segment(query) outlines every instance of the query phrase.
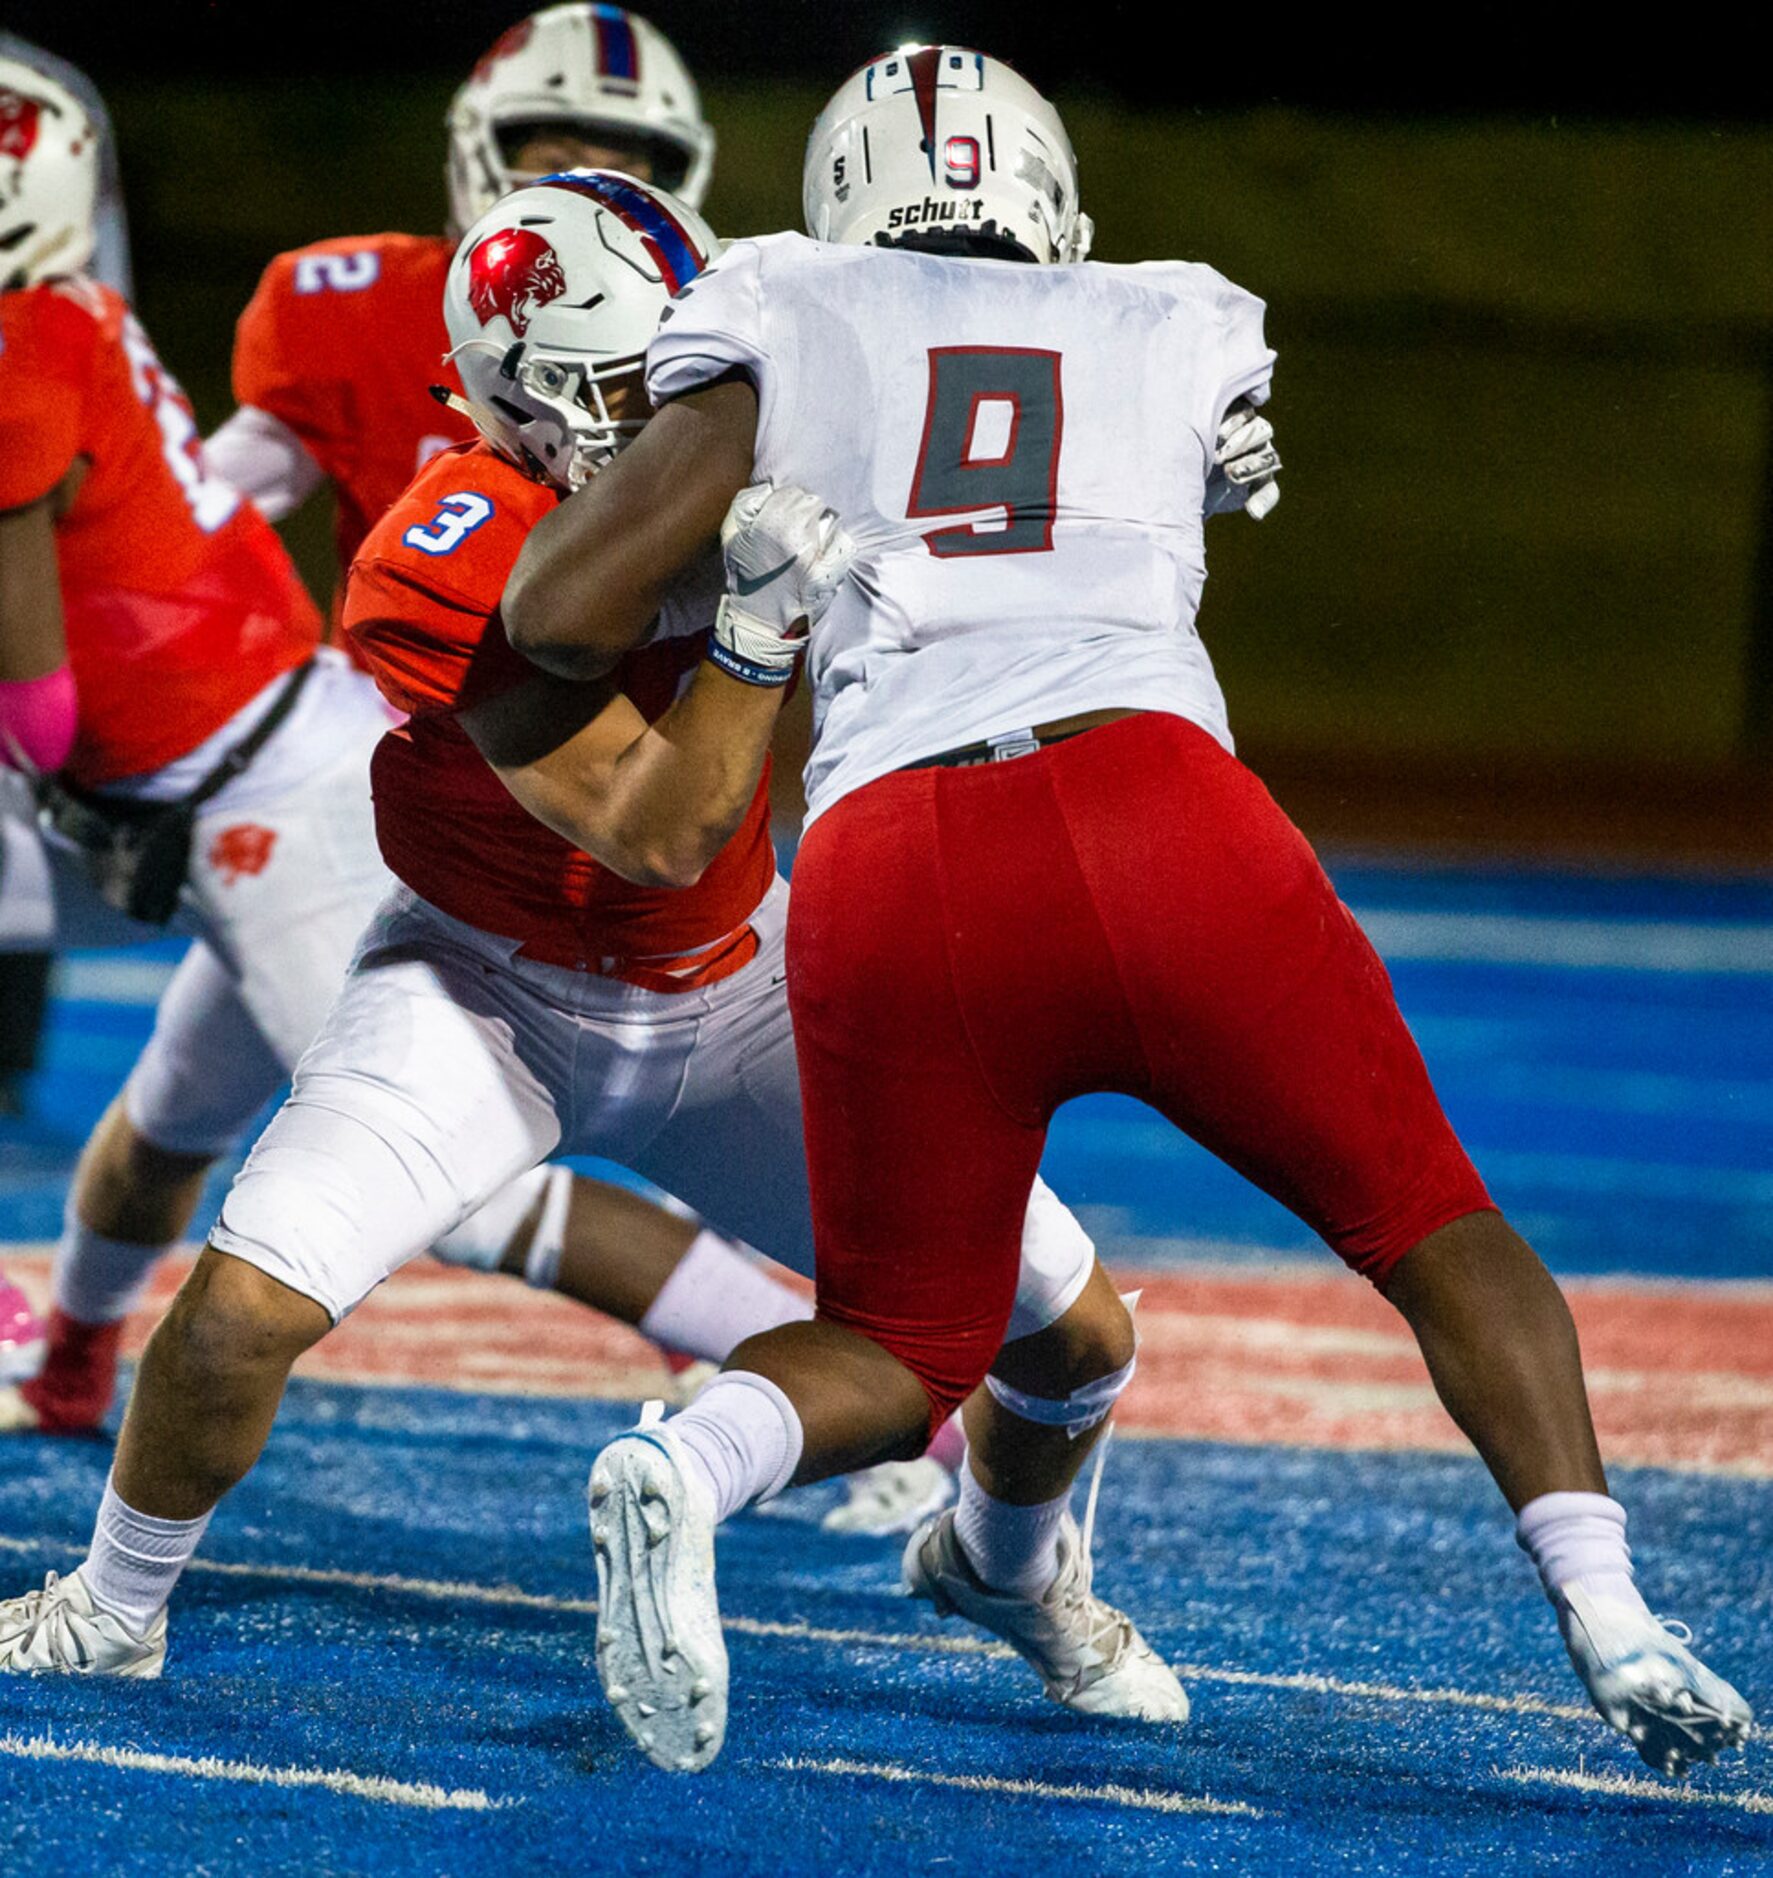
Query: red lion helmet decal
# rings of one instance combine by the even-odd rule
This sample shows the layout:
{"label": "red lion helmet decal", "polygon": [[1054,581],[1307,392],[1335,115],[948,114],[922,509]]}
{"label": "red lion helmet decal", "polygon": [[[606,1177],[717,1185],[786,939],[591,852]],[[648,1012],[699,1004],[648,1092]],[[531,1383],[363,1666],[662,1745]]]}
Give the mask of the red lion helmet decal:
{"label": "red lion helmet decal", "polygon": [[36,144],[41,108],[39,101],[10,88],[0,87],[0,155],[22,163]]}
{"label": "red lion helmet decal", "polygon": [[532,230],[519,228],[498,231],[478,243],[469,257],[469,301],[482,326],[501,313],[520,338],[538,309],[566,292],[567,281],[561,262],[548,242]]}

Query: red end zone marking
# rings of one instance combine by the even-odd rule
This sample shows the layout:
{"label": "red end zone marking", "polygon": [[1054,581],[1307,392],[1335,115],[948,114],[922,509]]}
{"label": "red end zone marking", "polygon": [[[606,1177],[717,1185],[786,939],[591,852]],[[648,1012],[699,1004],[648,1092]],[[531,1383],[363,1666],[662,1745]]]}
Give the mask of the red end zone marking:
{"label": "red end zone marking", "polygon": [[[1398,1318],[1370,1288],[1327,1265],[1322,1275],[1289,1265],[1268,1271],[1218,1268],[1141,1277],[1116,1269],[1123,1288],[1142,1285],[1140,1371],[1116,1418],[1123,1433],[1332,1449],[1470,1451],[1436,1401],[1413,1343]],[[1581,1335],[1597,1426],[1610,1461],[1773,1478],[1773,1285],[1578,1281],[1566,1285]],[[298,1366],[305,1376],[345,1383],[431,1386],[480,1392],[631,1399],[665,1389],[667,1375],[656,1351],[635,1333],[561,1300],[506,1280],[421,1262],[398,1274]],[[190,1263],[181,1256],[162,1265],[146,1309],[133,1320],[125,1348],[134,1355]],[[48,1258],[10,1257],[3,1266],[41,1302],[48,1291]]]}

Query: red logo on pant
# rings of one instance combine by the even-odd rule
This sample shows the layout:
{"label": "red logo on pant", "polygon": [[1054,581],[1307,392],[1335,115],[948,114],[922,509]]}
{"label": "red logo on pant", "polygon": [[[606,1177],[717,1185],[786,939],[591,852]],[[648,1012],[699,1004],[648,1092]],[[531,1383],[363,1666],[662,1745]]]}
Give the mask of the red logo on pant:
{"label": "red logo on pant", "polygon": [[224,884],[233,885],[243,875],[257,875],[263,872],[269,861],[277,837],[275,831],[259,825],[247,823],[235,825],[220,831],[210,845],[207,854],[208,864],[222,875]]}

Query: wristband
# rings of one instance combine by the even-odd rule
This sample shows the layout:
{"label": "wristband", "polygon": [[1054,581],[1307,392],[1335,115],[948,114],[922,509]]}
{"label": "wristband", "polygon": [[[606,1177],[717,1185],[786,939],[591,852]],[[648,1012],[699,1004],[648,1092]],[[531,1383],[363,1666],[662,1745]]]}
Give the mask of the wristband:
{"label": "wristband", "polygon": [[795,669],[793,663],[786,666],[765,666],[746,659],[716,639],[712,639],[706,656],[708,660],[728,675],[742,682],[765,688],[779,688],[791,682]]}

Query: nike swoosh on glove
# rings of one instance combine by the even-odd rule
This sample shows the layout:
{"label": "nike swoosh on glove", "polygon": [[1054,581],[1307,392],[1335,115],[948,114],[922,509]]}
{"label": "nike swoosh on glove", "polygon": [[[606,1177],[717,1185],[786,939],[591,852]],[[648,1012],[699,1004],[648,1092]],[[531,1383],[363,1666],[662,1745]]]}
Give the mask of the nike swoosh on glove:
{"label": "nike swoosh on glove", "polygon": [[775,686],[789,682],[810,634],[839,591],[856,551],[835,512],[806,490],[762,483],[745,488],[734,498],[722,526],[721,539],[728,590],[717,611],[710,658],[730,675],[752,684]]}
{"label": "nike swoosh on glove", "polygon": [[1209,484],[1209,514],[1241,506],[1251,519],[1261,520],[1281,499],[1276,478],[1283,465],[1273,445],[1273,426],[1252,407],[1239,400],[1227,412],[1218,430],[1214,455],[1215,473]]}

